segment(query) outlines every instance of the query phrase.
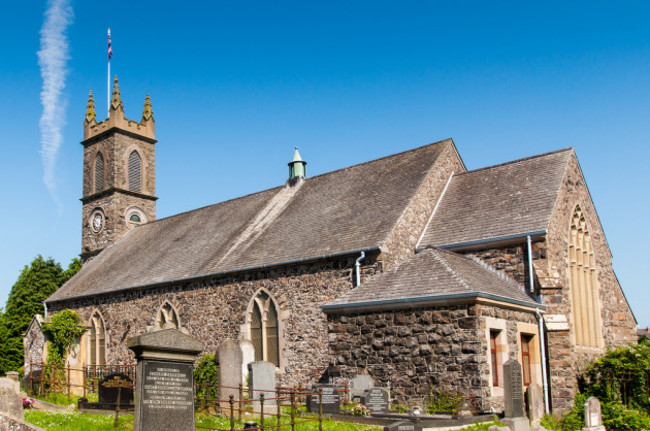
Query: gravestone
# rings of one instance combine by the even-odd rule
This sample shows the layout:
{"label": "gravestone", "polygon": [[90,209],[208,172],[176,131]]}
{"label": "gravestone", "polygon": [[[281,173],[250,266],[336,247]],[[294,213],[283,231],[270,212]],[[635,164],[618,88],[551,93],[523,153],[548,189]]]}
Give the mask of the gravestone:
{"label": "gravestone", "polygon": [[253,398],[252,404],[255,412],[260,412],[260,395],[264,393],[264,411],[274,413],[276,404],[275,387],[275,364],[265,361],[257,361],[248,364],[249,372],[250,384],[253,389],[252,399]]}
{"label": "gravestone", "polygon": [[370,375],[358,374],[350,381],[350,399],[360,398],[366,390],[376,387],[373,379]]}
{"label": "gravestone", "polygon": [[527,411],[529,420],[531,427],[539,427],[541,420],[545,413],[545,409],[543,396],[541,387],[537,384],[534,383],[529,385],[526,391]]}
{"label": "gravestone", "polygon": [[309,396],[307,402],[308,411],[314,413],[319,413],[319,389],[322,389],[322,410],[323,414],[336,414],[340,413],[340,395],[334,385],[313,385],[311,389],[312,395]]}
{"label": "gravestone", "polygon": [[600,402],[597,398],[593,397],[589,397],[584,405],[584,410],[585,426],[584,430],[595,431],[605,431],[605,428],[602,423],[601,406]]}
{"label": "gravestone", "polygon": [[513,431],[526,431],[530,429],[529,421],[524,417],[524,407],[522,373],[522,369],[521,364],[516,360],[512,359],[503,364],[504,386],[504,393],[505,415],[503,422]]}
{"label": "gravestone", "polygon": [[163,429],[170,429],[176,431],[195,431],[193,364],[197,356],[203,349],[202,342],[175,329],[167,329],[129,338],[126,346],[134,352],[137,360],[136,373],[136,385],[134,431],[159,431]]}
{"label": "gravestone", "polygon": [[408,421],[398,421],[400,422],[395,422],[391,424],[384,427],[384,431],[422,431],[423,428],[420,424]]}
{"label": "gravestone", "polygon": [[503,364],[504,386],[505,418],[522,417],[524,416],[524,404],[522,388],[522,371],[521,364],[516,360],[512,359]]}
{"label": "gravestone", "polygon": [[0,413],[10,416],[17,419],[24,420],[24,415],[22,403],[22,397],[17,389],[16,390],[17,383],[11,379],[3,376],[0,380]]}
{"label": "gravestone", "polygon": [[101,404],[103,409],[114,409],[117,404],[118,389],[120,393],[120,408],[129,408],[133,402],[134,396],[133,382],[128,376],[122,373],[111,373],[102,378],[98,385],[98,392],[99,404]]}
{"label": "gravestone", "polygon": [[382,388],[373,388],[365,391],[361,398],[361,403],[369,410],[371,414],[376,414],[387,413],[389,410],[389,406],[388,395],[387,391]]}
{"label": "gravestone", "polygon": [[242,351],[238,343],[234,340],[228,339],[223,342],[217,350],[217,360],[219,364],[219,399],[222,410],[229,412],[230,410],[229,398],[232,394],[236,403],[239,399],[239,387],[242,383]]}
{"label": "gravestone", "polygon": [[247,365],[255,361],[255,352],[253,343],[249,340],[240,340],[239,345],[242,352],[242,381],[246,381],[249,370]]}

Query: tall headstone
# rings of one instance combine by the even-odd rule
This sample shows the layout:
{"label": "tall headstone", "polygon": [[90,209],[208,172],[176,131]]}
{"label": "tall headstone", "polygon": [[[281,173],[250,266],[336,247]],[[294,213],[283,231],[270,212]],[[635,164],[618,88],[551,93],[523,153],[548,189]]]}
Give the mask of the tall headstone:
{"label": "tall headstone", "polygon": [[528,420],[524,414],[523,384],[522,381],[522,369],[521,364],[516,360],[512,359],[503,364],[504,386],[504,391],[505,415],[503,422],[513,431],[528,431],[530,427]]}
{"label": "tall headstone", "polygon": [[605,431],[605,428],[602,423],[601,406],[600,402],[597,398],[593,397],[589,397],[585,403],[584,408],[585,426],[584,430],[593,431]]}
{"label": "tall headstone", "polygon": [[230,406],[228,398],[232,395],[235,401],[239,401],[239,387],[242,383],[242,351],[237,341],[229,339],[223,342],[217,350],[217,360],[219,364],[219,400],[221,400],[221,406],[222,410],[229,411]]}
{"label": "tall headstone", "polygon": [[545,413],[543,393],[541,388],[538,384],[534,383],[529,385],[526,391],[527,411],[529,420],[531,427],[539,427],[541,420]]}
{"label": "tall headstone", "polygon": [[504,384],[505,418],[522,417],[524,416],[524,404],[522,388],[522,371],[521,364],[516,360],[512,359],[503,364]]}
{"label": "tall headstone", "polygon": [[14,418],[24,420],[24,414],[22,404],[22,397],[16,389],[17,383],[10,378],[2,377],[0,380],[0,413],[10,416]]}
{"label": "tall headstone", "polygon": [[203,349],[202,342],[175,329],[168,329],[129,338],[126,346],[135,353],[137,362],[136,373],[138,377],[136,383],[134,431],[158,431],[162,429],[171,429],[175,431],[195,431],[193,368],[193,364],[197,356]]}
{"label": "tall headstone", "polygon": [[[265,361],[256,361],[249,364],[248,363],[250,384],[253,389],[253,399],[252,404],[255,411],[260,411],[261,402],[259,402],[262,393],[264,396],[264,410],[267,411],[274,412],[276,404],[275,395],[275,366],[273,363]],[[269,409],[266,407],[272,407]]]}
{"label": "tall headstone", "polygon": [[253,343],[249,340],[240,340],[239,345],[242,352],[242,382],[247,380],[246,376],[249,374],[248,364],[255,361],[255,351]]}

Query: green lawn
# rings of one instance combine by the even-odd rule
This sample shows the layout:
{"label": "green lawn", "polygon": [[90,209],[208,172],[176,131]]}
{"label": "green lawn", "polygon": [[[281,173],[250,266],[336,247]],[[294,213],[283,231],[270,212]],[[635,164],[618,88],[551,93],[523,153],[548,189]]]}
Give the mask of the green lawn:
{"label": "green lawn", "polygon": [[25,420],[46,430],[51,431],[112,431],[133,430],[133,415],[120,415],[118,428],[113,428],[114,420],[114,415],[83,414],[78,412],[53,412],[29,410],[25,412]]}
{"label": "green lawn", "polygon": [[[30,410],[25,412],[25,420],[48,431],[120,431],[133,429],[133,415],[120,415],[119,428],[113,428],[114,415],[106,415],[84,414],[77,412],[50,412]],[[324,420],[322,429],[330,431],[379,431],[382,427],[346,423],[329,420]],[[197,414],[196,419],[197,425],[213,428],[230,429],[229,419]],[[318,421],[296,425],[296,431],[318,431]],[[269,425],[276,425],[276,418],[264,422]],[[243,423],[235,424],[239,429],[243,428]],[[286,431],[290,430],[289,426],[282,428]],[[295,420],[305,420],[304,416]],[[284,418],[282,422],[287,422],[289,418]],[[254,418],[253,420],[260,421]]]}

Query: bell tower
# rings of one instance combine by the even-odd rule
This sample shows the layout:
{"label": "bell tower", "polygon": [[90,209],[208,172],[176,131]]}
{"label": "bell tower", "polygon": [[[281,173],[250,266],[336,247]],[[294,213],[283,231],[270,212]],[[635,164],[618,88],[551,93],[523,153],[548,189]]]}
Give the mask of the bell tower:
{"label": "bell tower", "polygon": [[114,83],[108,118],[97,124],[92,93],[90,92],[84,123],[84,139],[81,143],[84,148],[82,212],[82,247],[81,258],[83,263],[91,259],[105,248],[119,239],[132,228],[138,225],[155,220],[156,213],[155,178],[155,155],[154,120],[151,102],[148,94],[145,99],[142,119],[138,122],[126,119],[116,76]]}

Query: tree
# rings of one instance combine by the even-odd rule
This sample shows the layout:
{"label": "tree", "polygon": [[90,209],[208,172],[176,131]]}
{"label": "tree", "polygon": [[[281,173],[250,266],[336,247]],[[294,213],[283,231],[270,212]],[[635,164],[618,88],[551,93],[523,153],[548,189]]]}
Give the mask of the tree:
{"label": "tree", "polygon": [[4,313],[0,314],[0,372],[16,370],[23,364],[23,351],[22,338],[34,314],[44,314],[43,302],[65,282],[71,278],[80,268],[80,263],[78,258],[73,259],[67,270],[63,270],[60,264],[51,259],[45,260],[40,254],[31,262],[30,266],[25,266],[12,288],[7,301]]}

